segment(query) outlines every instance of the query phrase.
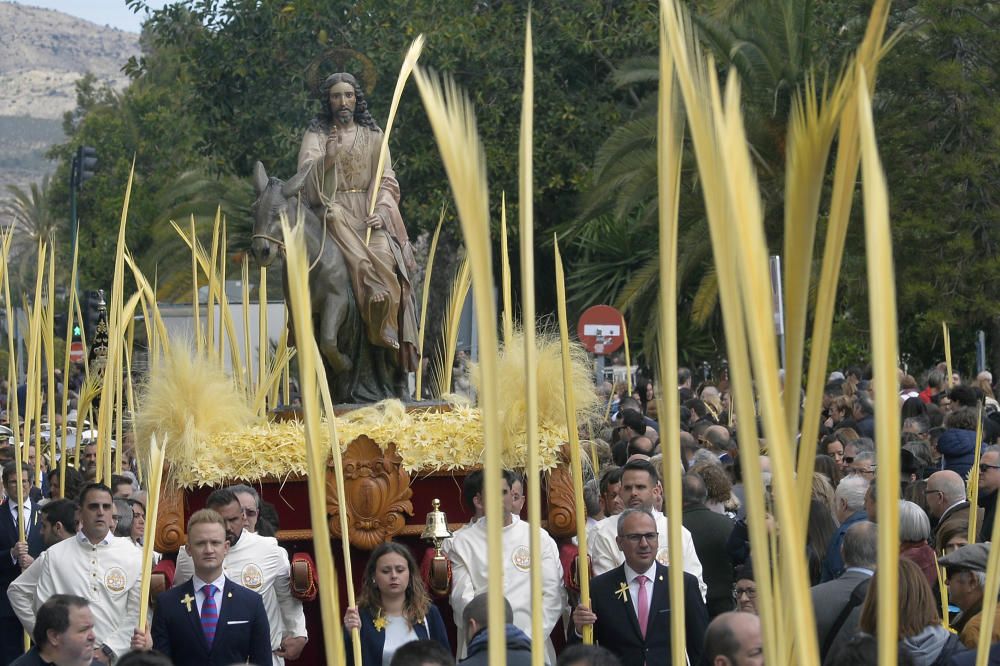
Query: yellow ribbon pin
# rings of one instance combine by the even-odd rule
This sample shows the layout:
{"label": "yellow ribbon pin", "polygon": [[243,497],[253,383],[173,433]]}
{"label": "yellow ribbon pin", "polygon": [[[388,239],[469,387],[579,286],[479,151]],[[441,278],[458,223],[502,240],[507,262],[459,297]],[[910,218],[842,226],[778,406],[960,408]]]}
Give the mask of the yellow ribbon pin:
{"label": "yellow ribbon pin", "polygon": [[629,590],[627,583],[621,582],[619,589],[615,593],[623,602],[627,603]]}

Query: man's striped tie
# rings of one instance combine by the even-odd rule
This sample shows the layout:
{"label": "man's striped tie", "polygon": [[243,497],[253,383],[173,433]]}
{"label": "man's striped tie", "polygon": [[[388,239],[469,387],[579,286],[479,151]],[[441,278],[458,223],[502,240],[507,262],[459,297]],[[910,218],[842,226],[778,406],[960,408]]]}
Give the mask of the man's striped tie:
{"label": "man's striped tie", "polygon": [[218,608],[214,596],[217,590],[214,585],[208,584],[201,588],[204,595],[204,600],[201,613],[201,622],[207,643],[211,647],[213,643],[219,617]]}

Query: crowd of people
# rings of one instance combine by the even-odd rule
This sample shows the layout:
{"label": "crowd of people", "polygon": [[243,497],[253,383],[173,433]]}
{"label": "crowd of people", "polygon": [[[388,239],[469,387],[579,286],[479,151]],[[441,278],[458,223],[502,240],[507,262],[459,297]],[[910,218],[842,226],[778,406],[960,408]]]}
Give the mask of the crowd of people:
{"label": "crowd of people", "polygon": [[[488,557],[483,472],[466,475],[461,496],[472,519],[443,544],[452,576],[446,602],[432,598],[411,548],[399,542],[382,543],[368,557],[355,606],[343,611],[348,657],[352,630],[360,633],[362,664],[486,663],[490,632],[503,631],[508,664],[530,663],[533,615],[541,615],[546,664],[667,664],[671,659],[669,568],[673,559],[683,568],[685,646],[690,664],[765,664],[754,569],[770,563],[755,560],[749,541],[741,465],[758,464],[769,492],[770,463],[764,438],[756,461],[742,460],[726,384],[692,387],[690,373],[682,368],[677,387],[681,401],[681,553],[672,559],[668,550],[659,424],[652,382],[640,382],[635,392],[609,391],[609,419],[586,443],[593,463],[584,491],[591,574],[590,603],[579,603],[576,564],[561,544],[541,530],[541,562],[530,560],[530,527],[523,517],[526,481],[517,471],[505,471],[502,484],[505,627],[488,627]],[[276,541],[277,514],[250,485],[215,489],[188,519],[186,545],[177,553],[172,587],[156,597],[149,627],[138,626],[146,501],[128,457],[109,485],[96,483],[96,445],[82,442],[78,466],[68,465],[61,485],[59,467],[42,462],[43,483],[34,483],[35,465],[27,447],[19,476],[10,445],[0,448],[5,499],[0,514],[0,663],[5,664],[277,664],[300,658],[308,638],[302,602],[291,592],[289,554]],[[864,369],[832,373],[825,389],[808,521],[806,552],[821,660],[832,665],[874,663],[877,614],[876,446],[900,446],[902,468],[899,513],[899,662],[924,666],[970,663],[981,631],[991,631],[990,643],[1000,640],[1000,608],[992,627],[983,628],[987,563],[1000,483],[1000,414],[988,373],[967,384],[935,367],[921,388],[910,376],[900,373],[901,442],[875,441],[873,397]],[[532,603],[531,570],[538,568],[543,580],[541,608]],[[970,502],[969,471],[978,467],[978,495]],[[768,513],[767,530],[780,539],[780,524]],[[981,453],[976,461],[977,430],[982,433]],[[596,645],[582,644],[591,631]],[[24,505],[18,508],[18,477]]]}

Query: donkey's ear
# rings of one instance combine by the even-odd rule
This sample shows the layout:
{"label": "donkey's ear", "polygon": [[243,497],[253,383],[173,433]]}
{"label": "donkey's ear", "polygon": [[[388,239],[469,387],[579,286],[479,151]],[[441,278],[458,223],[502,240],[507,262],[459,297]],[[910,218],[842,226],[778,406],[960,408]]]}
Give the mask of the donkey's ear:
{"label": "donkey's ear", "polygon": [[256,194],[259,195],[263,193],[267,186],[268,182],[268,177],[262,162],[258,161],[255,164],[253,176],[253,184]]}
{"label": "donkey's ear", "polygon": [[306,178],[312,165],[306,164],[302,169],[283,184],[281,192],[285,198],[289,198],[299,193],[306,182]]}

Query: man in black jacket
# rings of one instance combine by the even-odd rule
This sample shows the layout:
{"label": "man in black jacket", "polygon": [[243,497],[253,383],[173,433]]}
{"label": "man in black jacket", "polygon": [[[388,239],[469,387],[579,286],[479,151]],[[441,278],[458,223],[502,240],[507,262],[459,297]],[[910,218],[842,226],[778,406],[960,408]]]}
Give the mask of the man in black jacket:
{"label": "man in black jacket", "polygon": [[[624,666],[643,666],[647,664],[666,664],[671,662],[669,579],[669,569],[656,561],[658,536],[656,522],[651,512],[644,509],[627,509],[618,518],[618,545],[625,557],[625,563],[595,578],[591,583],[591,608],[578,605],[572,616],[576,631],[571,640],[580,638],[584,625],[594,625],[594,637],[596,642],[616,654]],[[675,611],[684,613],[687,651],[690,664],[698,663],[708,622],[707,610],[701,596],[697,578],[684,572],[684,608]]]}
{"label": "man in black jacket", "polygon": [[696,552],[703,568],[703,577],[708,588],[706,601],[710,618],[733,609],[734,604],[732,595],[734,580],[733,564],[726,547],[735,523],[730,518],[706,508],[707,491],[704,481],[697,473],[687,473],[682,479],[683,517],[683,526],[690,531]]}

